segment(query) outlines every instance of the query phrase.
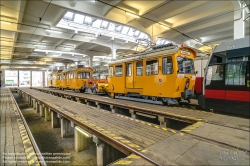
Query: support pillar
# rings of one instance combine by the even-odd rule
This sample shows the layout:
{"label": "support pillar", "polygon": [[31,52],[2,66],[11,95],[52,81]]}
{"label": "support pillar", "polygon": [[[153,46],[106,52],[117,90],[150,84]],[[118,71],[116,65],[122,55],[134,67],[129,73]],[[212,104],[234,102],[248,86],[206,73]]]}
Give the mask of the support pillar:
{"label": "support pillar", "polygon": [[40,116],[45,116],[45,108],[44,104],[40,104],[40,109],[39,107],[40,112]]}
{"label": "support pillar", "polygon": [[42,71],[42,78],[43,82],[42,80],[42,86],[45,87],[46,86],[45,83],[46,79],[45,81],[45,71]]}
{"label": "support pillar", "polygon": [[113,113],[117,113],[117,109],[112,105],[110,105],[111,112]]}
{"label": "support pillar", "polygon": [[89,67],[93,68],[93,56],[90,56],[89,54],[89,59],[90,57],[89,62]]}
{"label": "support pillar", "polygon": [[61,119],[61,134],[62,138],[69,137],[67,136],[72,136],[74,133],[74,128],[71,127],[71,125],[70,121],[66,119],[63,117]]}
{"label": "support pillar", "polygon": [[51,119],[51,114],[50,116],[51,112],[49,107],[45,107],[45,121],[50,121]]}
{"label": "support pillar", "polygon": [[137,117],[137,115],[136,115],[134,110],[130,109],[129,112],[130,113],[132,118],[136,119]]}
{"label": "support pillar", "polygon": [[93,142],[97,143],[96,144],[97,150],[97,165],[106,165],[111,163],[121,158],[127,157],[126,156],[126,155],[116,149],[108,144],[104,142],[95,136],[93,134]]}
{"label": "support pillar", "polygon": [[74,130],[75,146],[75,151],[78,152],[83,151],[92,147],[95,146],[95,143],[93,142],[90,134],[78,126],[76,126]]}
{"label": "support pillar", "polygon": [[79,98],[75,98],[78,103],[82,103],[81,102]]}
{"label": "support pillar", "polygon": [[51,127],[54,128],[60,127],[60,120],[57,116],[57,113],[53,111],[51,111]]}
{"label": "support pillar", "polygon": [[40,105],[38,101],[36,103],[36,112],[39,113],[39,111]]}
{"label": "support pillar", "polygon": [[33,109],[36,109],[36,100],[34,99],[32,99],[33,102],[32,103]]}
{"label": "support pillar", "polygon": [[97,102],[95,103],[98,109],[101,109],[101,107],[99,103]]}
{"label": "support pillar", "polygon": [[168,119],[164,119],[166,118],[162,116],[158,116],[158,120],[160,123],[160,127],[169,127],[170,125],[170,121]]}
{"label": "support pillar", "polygon": [[116,49],[112,48],[111,47],[112,59],[116,59]]}
{"label": "support pillar", "polygon": [[32,82],[32,71],[30,71],[30,86],[31,88],[33,83]]}

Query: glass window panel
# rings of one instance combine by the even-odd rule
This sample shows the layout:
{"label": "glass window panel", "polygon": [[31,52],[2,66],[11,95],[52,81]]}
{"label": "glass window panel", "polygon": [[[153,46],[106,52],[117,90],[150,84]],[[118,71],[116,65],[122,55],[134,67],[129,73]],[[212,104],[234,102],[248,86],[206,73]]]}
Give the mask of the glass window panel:
{"label": "glass window panel", "polygon": [[85,16],[79,14],[75,14],[74,22],[79,23],[83,23]]}
{"label": "glass window panel", "polygon": [[100,27],[102,20],[101,20],[97,19],[99,20],[94,21],[92,25],[93,27],[100,28]]}
{"label": "glass window panel", "polygon": [[64,18],[71,19],[73,18],[73,14],[75,14],[71,12],[67,12],[64,17]]}
{"label": "glass window panel", "polygon": [[122,27],[123,26],[119,25],[117,26],[116,26],[115,30],[116,32],[120,32]]}
{"label": "glass window panel", "polygon": [[114,23],[110,23],[108,29],[108,30],[113,31],[114,31],[115,27]]}
{"label": "glass window panel", "polygon": [[246,61],[244,62],[237,62],[231,63],[226,65],[226,85],[245,85],[245,80],[246,70],[247,62]]}
{"label": "glass window panel", "polygon": [[123,34],[127,34],[129,29],[129,27],[125,26],[123,26],[123,28],[121,32]]}
{"label": "glass window panel", "polygon": [[146,34],[145,34],[141,32],[141,33],[138,38],[143,39]]}
{"label": "glass window panel", "polygon": [[133,36],[135,32],[136,31],[132,28],[131,27],[128,33],[129,36]]}
{"label": "glass window panel", "polygon": [[136,30],[134,34],[135,37],[138,37],[140,33],[140,31]]}
{"label": "glass window panel", "polygon": [[117,77],[121,77],[122,75],[122,65],[117,65],[119,66],[115,66],[115,76]]}
{"label": "glass window panel", "polygon": [[143,62],[141,61],[142,62],[137,62],[136,65],[136,75],[138,76],[142,76],[143,74]]}
{"label": "glass window panel", "polygon": [[102,21],[101,28],[107,28],[109,23],[110,22],[104,21]]}
{"label": "glass window panel", "polygon": [[194,64],[192,59],[185,58],[180,56],[178,56],[177,59],[178,65],[178,69],[180,74],[194,74]]}
{"label": "glass window panel", "polygon": [[113,75],[113,66],[110,66],[109,69],[109,77],[112,77]]}
{"label": "glass window panel", "polygon": [[126,76],[132,76],[132,65],[133,64],[129,63],[127,64],[126,65],[126,70],[127,68],[126,72]]}
{"label": "glass window panel", "polygon": [[42,71],[32,71],[32,86],[43,86],[43,78]]}
{"label": "glass window panel", "polygon": [[92,18],[88,16],[85,17],[85,22],[89,24],[92,22]]}
{"label": "glass window panel", "polygon": [[165,74],[171,74],[172,72],[172,57],[165,57],[167,58],[163,58],[162,61],[162,73]]}
{"label": "glass window panel", "polygon": [[[19,83],[20,85],[18,86],[31,86],[30,83],[30,71],[19,71]],[[33,85],[35,84],[33,83],[32,83]]]}
{"label": "glass window panel", "polygon": [[158,60],[157,59],[155,60],[146,61],[146,74],[149,75],[153,75],[158,74]]}
{"label": "glass window panel", "polygon": [[18,86],[18,71],[14,70],[15,71],[11,70],[5,70],[5,86]]}

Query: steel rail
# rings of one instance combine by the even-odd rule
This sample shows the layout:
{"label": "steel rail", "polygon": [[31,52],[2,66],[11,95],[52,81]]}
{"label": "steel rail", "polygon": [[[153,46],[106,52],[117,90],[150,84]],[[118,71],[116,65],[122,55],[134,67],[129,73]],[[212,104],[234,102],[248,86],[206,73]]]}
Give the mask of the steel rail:
{"label": "steel rail", "polygon": [[33,136],[23,115],[14,97],[12,93],[11,94],[11,95],[13,99],[18,111],[23,123],[25,127],[29,137],[33,146],[39,161],[40,161],[39,163],[43,166],[47,166],[47,165],[39,149]]}
{"label": "steel rail", "polygon": [[54,107],[47,103],[44,103],[47,101],[43,101],[41,100],[29,93],[21,90],[22,89],[18,89],[20,90],[24,93],[31,96],[35,99],[38,100],[45,105],[49,107],[53,110],[57,112],[67,119],[73,122],[79,126],[83,128],[94,135],[99,136],[103,141],[104,139],[107,143],[111,143],[113,145],[119,146],[123,148],[131,153],[133,153],[156,165],[158,166],[162,165],[148,157],[136,150],[114,139],[110,137],[106,136],[97,130],[94,129],[84,124],[69,116],[65,114],[59,110],[54,106]]}
{"label": "steel rail", "polygon": [[61,94],[61,95],[65,95],[78,98],[81,99],[86,99],[90,101],[101,103],[101,104],[112,105],[116,107],[127,109],[130,109],[138,111],[136,112],[147,113],[151,115],[160,116],[165,116],[163,117],[167,118],[184,122],[190,123],[194,123],[200,120],[197,120],[199,119],[188,117],[181,117],[169,115],[166,113],[157,112],[157,113],[148,109],[139,108],[135,108],[132,106],[127,106],[115,103],[112,103],[103,101],[96,99],[91,99],[86,97],[70,94],[69,94],[66,92],[57,92],[44,89],[35,88],[31,87],[31,89],[47,92]]}

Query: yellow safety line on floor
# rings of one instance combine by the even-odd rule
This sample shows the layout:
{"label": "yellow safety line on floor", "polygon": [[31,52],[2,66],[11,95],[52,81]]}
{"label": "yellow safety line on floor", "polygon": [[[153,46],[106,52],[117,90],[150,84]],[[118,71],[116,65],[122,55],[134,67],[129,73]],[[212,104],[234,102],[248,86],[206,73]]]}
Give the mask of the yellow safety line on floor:
{"label": "yellow safety line on floor", "polygon": [[36,155],[32,144],[27,133],[26,128],[25,128],[23,123],[21,119],[17,119],[18,129],[19,127],[20,134],[23,144],[26,155],[26,158],[29,166],[40,166],[40,164]]}
{"label": "yellow safety line on floor", "polygon": [[202,122],[198,122],[194,123],[194,124],[187,127],[181,130],[182,131],[186,132],[190,132],[195,129],[199,127],[205,123]]}

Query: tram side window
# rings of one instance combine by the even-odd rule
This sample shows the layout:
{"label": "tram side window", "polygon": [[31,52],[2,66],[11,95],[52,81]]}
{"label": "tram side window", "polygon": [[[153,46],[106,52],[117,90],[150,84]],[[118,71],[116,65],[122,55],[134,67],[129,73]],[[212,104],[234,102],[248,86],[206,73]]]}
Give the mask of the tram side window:
{"label": "tram side window", "polygon": [[138,76],[142,76],[143,74],[143,62],[141,61],[139,62],[137,62],[136,65],[136,75]]}
{"label": "tram side window", "polygon": [[132,63],[128,63],[127,65],[126,63],[126,76],[132,76]]}
{"label": "tram side window", "polygon": [[155,60],[146,61],[146,75],[154,75],[158,74],[158,60],[157,59]]}
{"label": "tram side window", "polygon": [[206,78],[206,85],[209,85],[215,81],[219,81],[223,80],[223,76],[224,70],[223,65],[216,65],[212,66],[209,66],[207,71]]}
{"label": "tram side window", "polygon": [[90,78],[90,72],[78,72],[78,79],[81,79]]}
{"label": "tram side window", "polygon": [[112,77],[113,75],[113,66],[110,66],[109,69],[109,77]]}
{"label": "tram side window", "polygon": [[162,71],[163,74],[171,74],[173,70],[172,69],[172,57],[165,57],[167,58],[163,58],[162,61],[163,70]]}
{"label": "tram side window", "polygon": [[58,80],[61,80],[61,75],[58,75]]}
{"label": "tram side window", "polygon": [[238,62],[228,63],[226,66],[226,85],[245,85],[245,81],[246,71],[247,62],[245,61],[241,61],[243,62]]}
{"label": "tram side window", "polygon": [[122,65],[118,65],[116,66],[115,67],[115,76],[117,77],[121,77],[122,75]]}

